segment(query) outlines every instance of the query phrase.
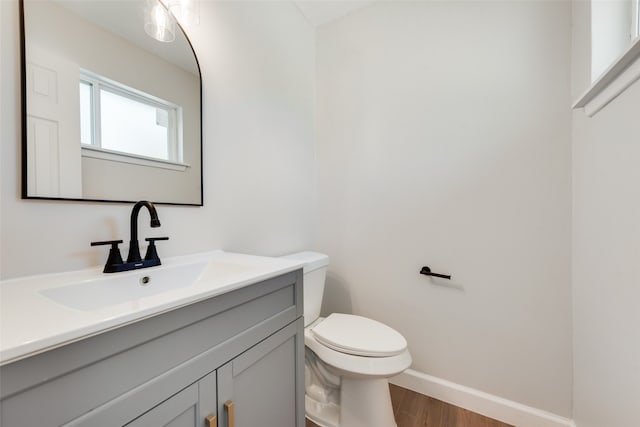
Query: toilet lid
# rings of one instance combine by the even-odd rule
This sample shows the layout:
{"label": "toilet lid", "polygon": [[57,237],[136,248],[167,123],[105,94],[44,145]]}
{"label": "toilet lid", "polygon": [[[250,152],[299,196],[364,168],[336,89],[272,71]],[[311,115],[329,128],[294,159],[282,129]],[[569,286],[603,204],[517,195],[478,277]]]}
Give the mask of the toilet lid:
{"label": "toilet lid", "polygon": [[374,320],[359,316],[346,314],[334,313],[312,328],[313,335],[320,343],[334,350],[344,353],[361,356],[378,357],[387,357],[396,355],[407,349],[407,342],[401,334],[388,326]]}

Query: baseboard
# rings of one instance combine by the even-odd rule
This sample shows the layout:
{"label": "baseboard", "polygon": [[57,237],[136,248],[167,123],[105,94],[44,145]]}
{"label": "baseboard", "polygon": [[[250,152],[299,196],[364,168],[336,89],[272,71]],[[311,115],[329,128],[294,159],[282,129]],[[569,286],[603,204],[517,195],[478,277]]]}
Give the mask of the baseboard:
{"label": "baseboard", "polygon": [[572,420],[554,414],[464,386],[419,372],[409,369],[399,375],[390,379],[391,383],[443,401],[509,424],[519,427],[577,427]]}

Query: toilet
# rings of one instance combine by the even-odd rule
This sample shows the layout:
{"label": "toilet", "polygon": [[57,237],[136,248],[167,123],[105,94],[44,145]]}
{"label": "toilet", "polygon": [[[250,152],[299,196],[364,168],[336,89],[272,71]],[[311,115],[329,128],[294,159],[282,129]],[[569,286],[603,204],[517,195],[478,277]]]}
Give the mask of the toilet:
{"label": "toilet", "polygon": [[314,252],[301,252],[283,257],[304,263],[303,269],[305,360],[305,408],[307,418],[322,427],[396,427],[392,407],[387,379],[402,372],[410,366],[412,360],[404,337],[388,326],[374,320],[350,314],[335,313],[320,318],[320,311],[329,259],[327,255]]}

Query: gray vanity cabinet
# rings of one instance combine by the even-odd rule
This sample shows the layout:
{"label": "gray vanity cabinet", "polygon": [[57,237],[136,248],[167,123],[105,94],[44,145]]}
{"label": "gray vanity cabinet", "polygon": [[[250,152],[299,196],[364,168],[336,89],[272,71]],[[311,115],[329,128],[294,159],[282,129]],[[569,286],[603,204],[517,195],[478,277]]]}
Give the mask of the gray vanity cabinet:
{"label": "gray vanity cabinet", "polygon": [[79,427],[135,426],[210,427],[206,417],[217,416],[217,427],[304,427],[304,348],[302,306],[302,271],[298,270],[162,314],[0,367],[0,427],[62,426]]}
{"label": "gray vanity cabinet", "polygon": [[[209,417],[215,417],[216,400],[216,373],[212,372],[198,382],[191,385],[126,425],[128,427],[146,427],[150,426],[159,427],[191,427],[203,425],[203,421]],[[211,421],[214,423],[215,418]]]}
{"label": "gray vanity cabinet", "polygon": [[[298,414],[296,410],[298,399],[296,384],[296,377],[291,375],[291,368],[296,365],[296,327],[291,326],[283,329],[240,355],[208,375],[173,396],[126,425],[128,427],[191,427],[210,426],[206,421],[208,417],[217,416],[217,427],[265,427],[302,426],[296,422]],[[215,397],[217,387],[219,396]]]}
{"label": "gray vanity cabinet", "polygon": [[282,330],[277,334],[262,342],[225,365],[218,370],[219,416],[218,426],[229,427],[229,410],[224,404],[228,402],[233,404],[234,427],[264,427],[303,426],[303,420],[297,420],[304,412],[303,394],[297,393],[296,380],[289,373],[296,363],[297,343],[296,336],[290,331]]}

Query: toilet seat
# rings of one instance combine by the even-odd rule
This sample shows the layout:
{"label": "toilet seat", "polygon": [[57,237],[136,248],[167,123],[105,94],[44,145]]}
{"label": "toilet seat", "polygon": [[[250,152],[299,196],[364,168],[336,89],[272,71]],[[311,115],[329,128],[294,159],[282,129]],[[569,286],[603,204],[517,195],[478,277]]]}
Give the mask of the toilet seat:
{"label": "toilet seat", "polygon": [[398,355],[407,349],[407,343],[404,337],[399,333],[385,324],[361,316],[338,313],[333,313],[311,329],[315,338],[324,345],[338,352],[359,356],[372,357],[388,357]]}
{"label": "toilet seat", "polygon": [[412,361],[408,348],[406,348],[396,355],[384,357],[370,357],[351,354],[335,350],[321,342],[317,339],[313,329],[327,319],[319,318],[305,329],[305,346],[318,356],[318,358],[330,368],[334,374],[351,378],[367,378],[371,379],[376,378],[387,378],[391,376],[399,374],[409,367]]}

